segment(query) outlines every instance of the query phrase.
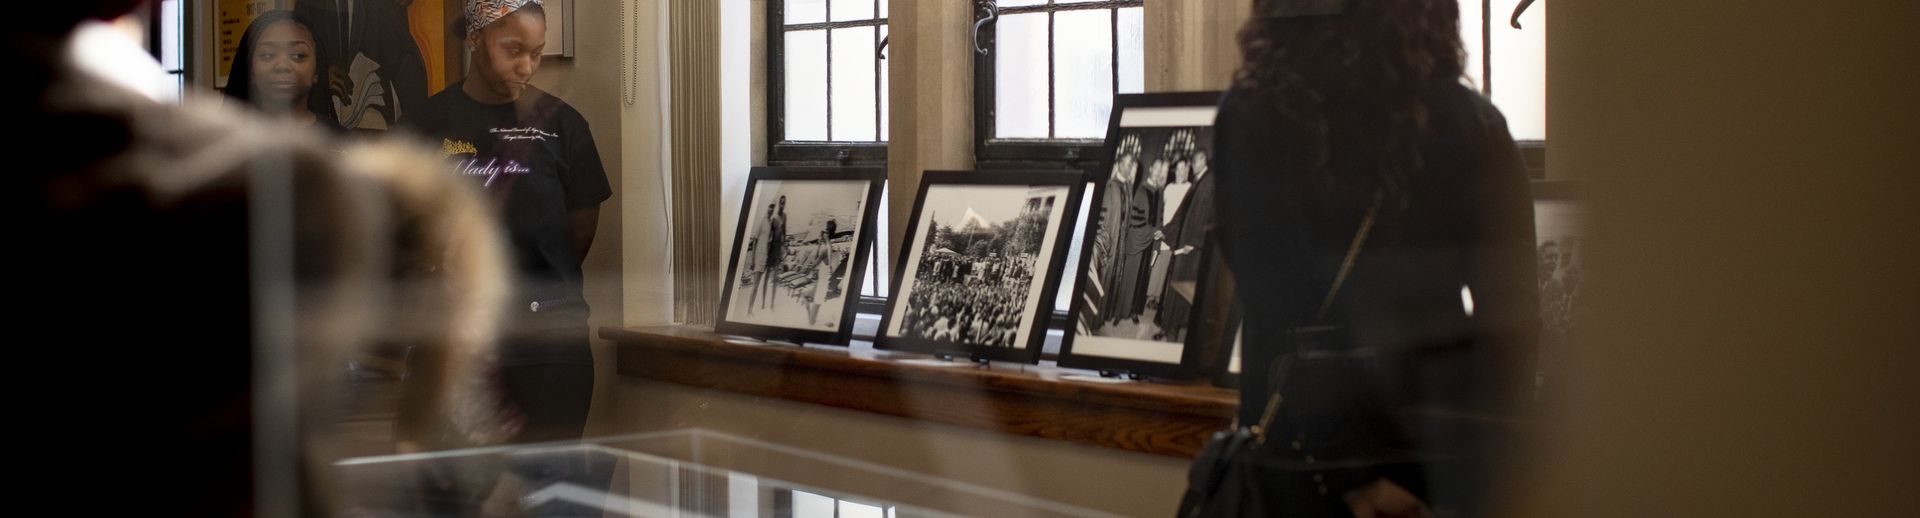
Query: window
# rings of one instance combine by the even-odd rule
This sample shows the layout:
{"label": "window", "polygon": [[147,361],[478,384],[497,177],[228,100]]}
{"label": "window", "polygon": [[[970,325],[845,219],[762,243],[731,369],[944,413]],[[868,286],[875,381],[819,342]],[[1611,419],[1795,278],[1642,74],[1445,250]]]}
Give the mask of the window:
{"label": "window", "polygon": [[976,158],[982,167],[1077,167],[1082,159],[1094,159],[1106,133],[1114,93],[1144,92],[1144,2],[1140,0],[986,0],[977,16],[990,22],[983,24],[976,44],[987,53],[976,58]]}
{"label": "window", "polygon": [[893,518],[896,514],[896,508],[864,504],[799,490],[788,490],[775,496],[775,515],[796,518]]}
{"label": "window", "polygon": [[186,86],[184,38],[186,31],[185,0],[160,0],[149,5],[147,34],[148,38],[147,47],[169,76],[167,99],[179,100]]}
{"label": "window", "polygon": [[888,36],[887,0],[776,0],[770,3],[768,122],[771,164],[778,165],[836,164],[879,164],[885,161],[888,130],[888,90],[884,42]]}
{"label": "window", "polygon": [[1530,174],[1537,178],[1544,178],[1546,127],[1545,98],[1546,2],[1534,2],[1517,20],[1523,28],[1512,27],[1515,1],[1460,0],[1462,39],[1467,50],[1467,80],[1482,91],[1506,115],[1513,138],[1519,143]]}

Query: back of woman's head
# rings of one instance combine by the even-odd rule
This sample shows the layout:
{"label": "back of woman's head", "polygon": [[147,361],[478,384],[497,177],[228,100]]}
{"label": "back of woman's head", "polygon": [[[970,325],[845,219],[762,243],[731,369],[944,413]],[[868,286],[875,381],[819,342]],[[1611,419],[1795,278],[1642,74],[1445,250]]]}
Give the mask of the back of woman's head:
{"label": "back of woman's head", "polygon": [[1428,102],[1436,88],[1456,84],[1463,75],[1464,53],[1459,34],[1459,11],[1456,0],[1256,0],[1255,13],[1238,34],[1244,60],[1234,79],[1234,88],[1251,94],[1253,107],[1261,117],[1277,121],[1301,144],[1298,157],[1306,166],[1315,188],[1352,193],[1382,189],[1391,196],[1402,192],[1408,179],[1424,167],[1419,147],[1430,116]]}

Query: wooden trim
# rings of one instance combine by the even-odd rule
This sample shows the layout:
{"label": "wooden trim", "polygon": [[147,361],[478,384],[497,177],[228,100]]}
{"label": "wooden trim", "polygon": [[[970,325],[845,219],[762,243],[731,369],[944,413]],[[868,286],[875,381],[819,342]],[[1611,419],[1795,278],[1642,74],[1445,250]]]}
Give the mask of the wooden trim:
{"label": "wooden trim", "polygon": [[673,326],[629,329],[602,328],[599,335],[616,343],[618,374],[709,389],[776,398],[1016,435],[1053,439],[1122,450],[1185,458],[1194,457],[1212,433],[1228,426],[1238,407],[1236,392],[1203,385],[1143,384],[1102,384],[1060,380],[1059,370],[1030,366],[954,367],[946,368],[909,365],[886,359],[889,353],[860,349],[736,345],[701,327]]}

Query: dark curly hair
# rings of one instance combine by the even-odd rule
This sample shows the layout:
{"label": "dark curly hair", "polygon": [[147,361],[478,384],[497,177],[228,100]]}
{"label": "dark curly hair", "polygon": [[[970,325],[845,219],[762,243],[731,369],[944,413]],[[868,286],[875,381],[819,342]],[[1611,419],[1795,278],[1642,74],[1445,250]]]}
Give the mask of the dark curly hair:
{"label": "dark curly hair", "polygon": [[1281,124],[1288,134],[1302,140],[1299,157],[1307,166],[1307,186],[1349,199],[1368,197],[1376,190],[1401,203],[1410,178],[1424,168],[1421,141],[1428,130],[1429,100],[1438,89],[1458,82],[1463,75],[1465,55],[1459,33],[1459,9],[1455,0],[1349,0],[1344,14],[1325,16],[1276,16],[1260,14],[1286,11],[1284,4],[1301,0],[1258,0],[1254,15],[1238,34],[1244,60],[1234,79],[1235,90],[1250,93],[1251,108]]}

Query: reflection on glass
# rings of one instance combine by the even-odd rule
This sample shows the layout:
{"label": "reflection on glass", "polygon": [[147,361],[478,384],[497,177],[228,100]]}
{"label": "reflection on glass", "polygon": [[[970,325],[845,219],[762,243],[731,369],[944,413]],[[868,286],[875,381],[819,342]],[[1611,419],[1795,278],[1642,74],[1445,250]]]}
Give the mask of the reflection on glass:
{"label": "reflection on glass", "polygon": [[995,3],[1000,8],[1020,7],[1042,5],[1046,3],[1046,0],[1001,0]]}
{"label": "reflection on glass", "polygon": [[785,9],[783,15],[783,22],[788,25],[815,23],[821,23],[826,21],[826,0],[784,0]]}
{"label": "reflection on glass", "polygon": [[1117,47],[1119,53],[1118,88],[1119,93],[1144,93],[1144,49],[1143,14],[1144,8],[1140,7],[1120,9],[1118,22],[1119,28]]}
{"label": "reflection on glass", "polygon": [[1055,15],[1054,29],[1055,73],[1055,138],[1099,139],[1105,135],[1113,98],[1112,11],[1103,10],[1062,11]]}
{"label": "reflection on glass", "polygon": [[872,0],[831,0],[831,21],[843,21],[866,20],[875,18],[876,1]]}
{"label": "reflection on glass", "polygon": [[1047,13],[1034,13],[1004,16],[999,19],[996,31],[996,88],[995,135],[999,138],[1046,138],[1050,136],[1049,126]]}
{"label": "reflection on glass", "polygon": [[826,98],[827,94],[826,31],[815,30],[790,32],[786,34],[784,52],[784,139],[792,141],[823,141],[828,139]]}
{"label": "reflection on glass", "polygon": [[872,142],[876,140],[878,123],[876,83],[875,52],[877,40],[873,26],[833,30],[831,97],[832,106],[830,139],[836,141]]}

